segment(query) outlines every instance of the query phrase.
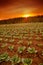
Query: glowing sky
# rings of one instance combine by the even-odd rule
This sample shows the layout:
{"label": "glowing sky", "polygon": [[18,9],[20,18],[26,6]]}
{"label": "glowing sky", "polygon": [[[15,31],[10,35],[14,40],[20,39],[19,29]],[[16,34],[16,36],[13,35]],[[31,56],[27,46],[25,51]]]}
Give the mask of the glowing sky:
{"label": "glowing sky", "polygon": [[0,0],[0,19],[1,19],[11,18],[20,17],[24,15],[28,15],[27,14],[30,16],[39,15],[43,15],[43,0]]}

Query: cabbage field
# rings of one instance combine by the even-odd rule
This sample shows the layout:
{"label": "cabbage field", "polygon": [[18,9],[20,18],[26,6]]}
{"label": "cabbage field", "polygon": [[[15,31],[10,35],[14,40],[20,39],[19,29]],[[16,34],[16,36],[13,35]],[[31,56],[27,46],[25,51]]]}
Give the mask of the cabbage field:
{"label": "cabbage field", "polygon": [[38,22],[34,23],[20,23],[16,24],[18,23],[14,24],[1,24],[0,27],[0,65],[43,65],[43,22],[39,23],[41,22],[36,23]]}

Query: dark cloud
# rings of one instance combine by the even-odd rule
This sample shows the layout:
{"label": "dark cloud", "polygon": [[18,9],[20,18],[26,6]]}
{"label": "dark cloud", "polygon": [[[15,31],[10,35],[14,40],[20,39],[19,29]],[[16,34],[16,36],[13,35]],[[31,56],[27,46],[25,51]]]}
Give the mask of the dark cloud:
{"label": "dark cloud", "polygon": [[5,7],[11,5],[15,4],[14,5],[14,6],[17,5],[18,6],[20,4],[31,6],[31,5],[34,6],[43,6],[43,0],[0,0],[0,7]]}
{"label": "dark cloud", "polygon": [[14,2],[14,4],[18,1],[14,0],[0,0],[0,7],[3,7],[1,8],[6,7],[13,4]]}
{"label": "dark cloud", "polygon": [[2,7],[8,5],[10,2],[10,0],[0,0],[0,7]]}

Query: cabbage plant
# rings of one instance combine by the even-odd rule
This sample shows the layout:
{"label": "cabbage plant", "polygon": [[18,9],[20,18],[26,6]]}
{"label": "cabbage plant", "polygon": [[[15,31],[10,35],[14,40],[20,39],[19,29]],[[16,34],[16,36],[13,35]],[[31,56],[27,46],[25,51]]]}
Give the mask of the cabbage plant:
{"label": "cabbage plant", "polygon": [[12,51],[14,49],[14,45],[10,45],[8,48],[10,48],[8,49]]}
{"label": "cabbage plant", "polygon": [[14,55],[11,59],[12,65],[17,64],[21,62],[21,58],[19,57],[17,56],[19,55]]}
{"label": "cabbage plant", "polygon": [[2,43],[1,48],[2,46],[2,48],[7,46],[7,43]]}
{"label": "cabbage plant", "polygon": [[30,47],[27,48],[28,53],[37,53],[37,49],[36,51],[34,47],[30,48],[32,47]]}
{"label": "cabbage plant", "polygon": [[18,52],[21,53],[27,48],[24,46],[20,46],[22,47],[18,47]]}
{"label": "cabbage plant", "polygon": [[23,65],[31,65],[32,63],[32,59],[30,58],[22,58],[22,61]]}
{"label": "cabbage plant", "polygon": [[10,57],[9,57],[7,52],[6,52],[0,55],[0,62],[7,61],[11,60],[10,59]]}

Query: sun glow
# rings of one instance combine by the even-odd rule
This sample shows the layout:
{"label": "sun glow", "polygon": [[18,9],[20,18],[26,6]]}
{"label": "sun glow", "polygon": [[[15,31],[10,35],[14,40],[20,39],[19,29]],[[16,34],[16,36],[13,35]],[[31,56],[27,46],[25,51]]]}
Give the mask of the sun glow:
{"label": "sun glow", "polygon": [[23,16],[23,17],[27,17],[26,18],[32,15],[26,14],[24,15]]}

